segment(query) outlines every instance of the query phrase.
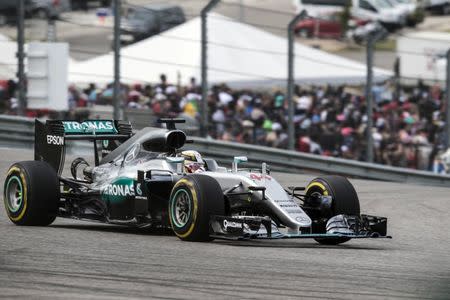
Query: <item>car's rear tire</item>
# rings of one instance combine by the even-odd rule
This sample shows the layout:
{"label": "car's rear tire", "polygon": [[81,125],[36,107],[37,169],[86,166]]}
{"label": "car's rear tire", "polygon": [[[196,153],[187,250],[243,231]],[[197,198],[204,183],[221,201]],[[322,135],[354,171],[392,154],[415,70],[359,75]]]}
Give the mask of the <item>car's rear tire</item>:
{"label": "car's rear tire", "polygon": [[223,193],[220,186],[216,180],[209,176],[197,174],[193,174],[180,179],[175,185],[172,190],[169,201],[169,217],[172,228],[175,234],[181,239],[187,241],[195,241],[200,242],[213,240],[210,236],[210,215],[224,215],[225,209]]}
{"label": "car's rear tire", "polygon": [[60,190],[58,177],[56,173],[48,163],[39,161],[24,161],[15,164],[10,167],[8,171],[4,186],[4,202],[6,211],[9,218],[12,222],[18,225],[23,225],[46,226],[52,223],[56,217],[60,195]]}
{"label": "car's rear tire", "polygon": [[[332,197],[331,210],[322,210],[317,214],[313,216],[313,221],[328,219],[336,215],[342,214],[349,215],[360,215],[360,206],[357,194],[352,184],[345,177],[332,175],[316,178],[310,182],[306,188],[306,200],[315,193]],[[346,242],[351,239],[346,237],[344,238],[317,238],[316,241],[322,244],[330,245],[334,245]],[[326,233],[325,223],[321,222],[317,223],[313,226],[313,233]]]}

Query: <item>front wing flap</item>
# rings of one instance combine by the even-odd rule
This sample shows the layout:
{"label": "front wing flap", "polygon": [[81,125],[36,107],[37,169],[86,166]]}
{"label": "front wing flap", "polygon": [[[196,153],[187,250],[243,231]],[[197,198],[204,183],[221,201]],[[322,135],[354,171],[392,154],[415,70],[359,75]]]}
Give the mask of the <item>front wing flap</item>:
{"label": "front wing flap", "polygon": [[367,215],[353,216],[345,216],[353,233],[325,233],[319,234],[315,233],[311,233],[309,228],[301,229],[299,233],[284,233],[280,231],[274,222],[269,217],[249,216],[221,216],[213,215],[210,219],[211,231],[210,236],[215,239],[238,240],[261,239],[276,239],[299,238],[309,239],[312,238],[340,238],[344,237],[353,238],[393,238],[390,236],[386,235],[387,227],[387,218]]}

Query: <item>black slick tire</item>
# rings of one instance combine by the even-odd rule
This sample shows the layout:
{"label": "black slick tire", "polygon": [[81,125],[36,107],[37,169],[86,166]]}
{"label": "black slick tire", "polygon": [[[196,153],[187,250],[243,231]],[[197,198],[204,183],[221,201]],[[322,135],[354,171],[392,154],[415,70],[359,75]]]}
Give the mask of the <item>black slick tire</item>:
{"label": "black slick tire", "polygon": [[40,161],[24,161],[16,163],[9,168],[4,185],[4,203],[7,214],[10,220],[17,225],[42,226],[46,226],[52,223],[56,217],[60,195],[60,189],[58,177],[56,173],[48,163]]}
{"label": "black slick tire", "polygon": [[[342,214],[349,215],[360,215],[360,206],[357,194],[352,184],[345,177],[333,175],[329,175],[313,179],[308,185],[306,189],[306,198],[310,197],[313,193],[317,193],[321,195],[327,195],[332,197],[331,210],[329,211],[321,211],[317,217],[321,219],[328,219],[336,215]],[[346,242],[351,238],[319,238],[315,240],[321,244],[334,245]],[[325,233],[325,224],[321,224],[321,226],[313,227],[313,233]]]}
{"label": "black slick tire", "polygon": [[220,186],[216,180],[210,176],[198,174],[193,174],[184,177],[175,184],[172,190],[169,201],[169,217],[172,228],[174,232],[181,240],[190,241],[203,242],[213,240],[210,236],[210,215],[224,215],[225,209],[223,193]]}

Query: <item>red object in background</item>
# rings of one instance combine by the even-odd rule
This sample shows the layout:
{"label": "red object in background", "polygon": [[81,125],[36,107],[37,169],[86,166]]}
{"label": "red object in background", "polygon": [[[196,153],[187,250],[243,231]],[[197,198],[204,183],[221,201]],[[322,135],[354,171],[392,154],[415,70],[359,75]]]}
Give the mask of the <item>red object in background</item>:
{"label": "red object in background", "polygon": [[345,127],[341,129],[341,135],[345,137],[346,136],[350,136],[354,131],[354,129],[350,127]]}
{"label": "red object in background", "polygon": [[159,115],[160,114],[162,109],[161,108],[161,104],[159,101],[154,103],[153,102],[152,107],[153,112],[155,115]]}
{"label": "red object in background", "polygon": [[36,111],[27,110],[25,113],[26,117],[32,118],[36,118],[37,116],[38,115]]}
{"label": "red object in background", "polygon": [[79,98],[77,102],[77,107],[87,107],[87,99],[81,98]]}
{"label": "red object in background", "polygon": [[328,150],[324,150],[322,154],[324,156],[332,156],[332,152]]}
{"label": "red object in background", "polygon": [[28,117],[33,118],[48,117],[51,111],[52,110],[46,109],[28,109],[25,111],[25,115]]}
{"label": "red object in background", "polygon": [[310,153],[310,141],[309,137],[305,136],[303,136],[298,139],[298,149],[296,149],[300,152]]}
{"label": "red object in background", "polygon": [[[342,28],[339,14],[331,14],[321,17],[315,18],[311,18],[300,21],[295,27],[294,32],[302,37],[334,38],[336,39],[342,37],[344,33]],[[361,26],[367,24],[368,21],[354,18],[350,21],[353,22],[355,26]]]}
{"label": "red object in background", "polygon": [[8,81],[6,80],[0,80],[0,89],[7,90],[8,88]]}

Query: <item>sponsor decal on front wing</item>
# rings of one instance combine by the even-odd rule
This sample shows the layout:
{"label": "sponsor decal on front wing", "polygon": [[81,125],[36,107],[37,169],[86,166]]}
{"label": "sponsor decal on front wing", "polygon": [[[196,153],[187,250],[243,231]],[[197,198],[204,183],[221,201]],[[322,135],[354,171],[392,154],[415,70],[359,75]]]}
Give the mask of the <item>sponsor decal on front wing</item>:
{"label": "sponsor decal on front wing", "polygon": [[227,232],[229,228],[234,229],[241,229],[242,227],[242,223],[239,222],[229,221],[225,219],[223,221],[223,227]]}

